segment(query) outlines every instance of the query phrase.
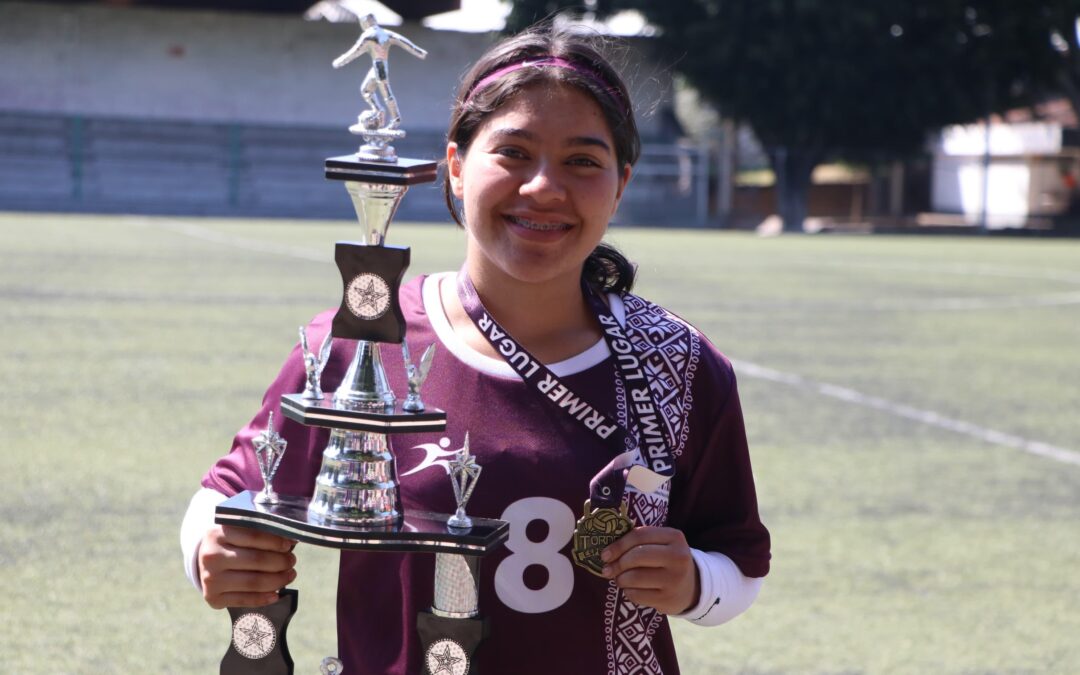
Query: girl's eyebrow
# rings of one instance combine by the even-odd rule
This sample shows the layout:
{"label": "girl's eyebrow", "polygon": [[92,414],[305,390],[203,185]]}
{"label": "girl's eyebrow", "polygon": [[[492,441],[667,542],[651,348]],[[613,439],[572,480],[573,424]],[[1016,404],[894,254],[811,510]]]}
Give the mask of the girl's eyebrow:
{"label": "girl's eyebrow", "polygon": [[[531,131],[516,127],[502,127],[492,131],[491,136],[494,140],[499,141],[505,140],[511,138],[518,138],[533,142],[537,142],[539,139],[538,135]],[[586,135],[569,138],[564,142],[564,146],[568,147],[581,146],[591,146],[598,147],[611,154],[611,147],[605,140],[599,137]]]}
{"label": "girl's eyebrow", "polygon": [[515,127],[502,127],[492,131],[491,135],[495,140],[499,141],[511,138],[519,138],[534,142],[538,140],[538,136],[533,132],[523,129]]}
{"label": "girl's eyebrow", "polygon": [[578,136],[567,140],[565,144],[567,146],[581,146],[581,145],[598,147],[610,153],[611,149],[608,143],[601,138],[593,136]]}

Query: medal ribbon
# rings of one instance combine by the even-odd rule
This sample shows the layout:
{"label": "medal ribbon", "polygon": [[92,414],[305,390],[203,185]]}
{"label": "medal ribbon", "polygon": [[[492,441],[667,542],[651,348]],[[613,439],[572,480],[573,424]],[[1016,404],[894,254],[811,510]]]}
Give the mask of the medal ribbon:
{"label": "medal ribbon", "polygon": [[[644,492],[653,492],[675,473],[673,459],[662,433],[663,419],[641,362],[619,323],[608,307],[583,280],[583,294],[599,320],[604,337],[626,389],[628,418],[640,431],[640,439],[579,397],[548,368],[522,346],[492,318],[483,305],[469,276],[464,269],[457,276],[457,290],[464,310],[491,346],[522,378],[527,386],[550,405],[562,410],[591,433],[622,451],[590,481],[590,500],[593,508],[613,508],[620,503],[627,481]],[[648,464],[648,469],[633,463],[639,453]]]}

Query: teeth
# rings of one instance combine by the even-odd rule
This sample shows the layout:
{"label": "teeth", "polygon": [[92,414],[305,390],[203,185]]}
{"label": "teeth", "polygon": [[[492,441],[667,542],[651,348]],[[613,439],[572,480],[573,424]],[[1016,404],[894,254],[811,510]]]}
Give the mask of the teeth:
{"label": "teeth", "polygon": [[514,216],[507,216],[508,220],[516,224],[534,230],[547,231],[570,228],[569,224],[563,223],[541,223]]}

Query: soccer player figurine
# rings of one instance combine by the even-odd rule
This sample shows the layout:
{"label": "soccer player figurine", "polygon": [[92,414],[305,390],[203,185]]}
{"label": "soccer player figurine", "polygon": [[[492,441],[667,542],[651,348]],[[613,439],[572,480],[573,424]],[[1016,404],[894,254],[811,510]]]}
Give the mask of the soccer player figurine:
{"label": "soccer player figurine", "polygon": [[[366,143],[360,150],[361,156],[370,153],[377,158],[386,156],[389,141],[404,138],[405,132],[399,129],[401,119],[398,105],[390,87],[387,62],[390,47],[395,45],[420,59],[426,58],[427,52],[396,32],[386,30],[379,26],[371,13],[358,18],[364,31],[351,49],[333,61],[333,68],[340,68],[349,63],[365,52],[369,52],[372,58],[372,65],[361,85],[361,95],[370,108],[359,115],[357,124],[350,127],[350,132],[364,137]],[[392,156],[393,150],[388,148]]]}

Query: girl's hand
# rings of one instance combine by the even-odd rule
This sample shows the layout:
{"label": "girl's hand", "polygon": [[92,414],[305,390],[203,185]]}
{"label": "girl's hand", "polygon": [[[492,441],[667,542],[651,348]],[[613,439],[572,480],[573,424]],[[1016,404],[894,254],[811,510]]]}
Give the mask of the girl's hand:
{"label": "girl's hand", "polygon": [[635,529],[607,547],[600,556],[604,562],[603,576],[614,581],[623,591],[626,597],[637,604],[651,607],[665,614],[681,614],[699,602],[700,584],[691,551],[682,532],[674,528],[642,526]]}
{"label": "girl's hand", "polygon": [[252,529],[232,526],[214,525],[203,538],[198,555],[199,571],[204,598],[209,605],[217,610],[226,607],[255,607],[267,605],[278,599],[277,591],[295,579],[295,555],[291,552],[296,542],[279,536]]}

